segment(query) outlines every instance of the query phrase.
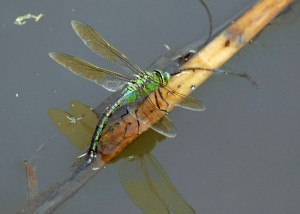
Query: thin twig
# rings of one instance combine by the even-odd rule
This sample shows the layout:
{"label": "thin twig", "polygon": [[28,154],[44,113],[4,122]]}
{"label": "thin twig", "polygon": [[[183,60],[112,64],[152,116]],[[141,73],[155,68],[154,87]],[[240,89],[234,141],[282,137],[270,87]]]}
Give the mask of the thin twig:
{"label": "thin twig", "polygon": [[[245,45],[275,17],[293,1],[291,0],[261,0],[236,21],[232,24],[200,51],[196,54],[187,62],[182,67],[182,69],[195,67],[212,68],[219,68]],[[124,137],[124,131],[126,127],[127,132],[136,133],[137,127],[136,120],[133,116],[129,115],[126,118],[127,123],[121,123],[117,126],[114,127],[114,131],[105,133],[101,140],[115,148],[111,154],[102,156],[102,164],[107,163],[114,158],[139,136],[137,135],[127,135]],[[197,70],[191,70],[191,72],[185,72],[172,77],[172,78],[168,87],[176,89],[179,93],[187,95],[191,93],[194,89],[198,87],[214,73],[206,70],[201,71]],[[157,118],[148,111],[149,107],[146,102],[139,110],[139,117],[145,117],[150,118],[151,124],[155,123]],[[180,102],[180,100],[171,100],[174,98],[164,93],[164,98],[172,103]],[[146,126],[139,127],[139,133],[142,133],[147,130]],[[172,110],[173,106],[169,106],[168,111]]]}
{"label": "thin twig", "polygon": [[[207,68],[219,68],[238,51],[246,44],[274,18],[293,1],[291,0],[261,0],[236,21],[225,30],[185,64],[182,68],[200,67]],[[33,204],[26,207],[20,212],[25,213],[50,213],[75,193],[97,173],[100,171],[91,170],[92,166],[79,168],[74,174],[52,189],[50,194]],[[114,126],[112,130],[104,134],[101,140],[105,142],[108,146],[104,148],[103,153],[108,149],[111,153],[108,155],[103,154],[96,167],[102,168],[119,154],[139,136],[136,134],[138,128],[137,121],[132,115],[126,115],[119,124]],[[187,95],[191,93],[193,89],[198,87],[212,75],[212,71],[206,71],[193,70],[173,76],[168,87],[176,89],[180,93]],[[139,109],[139,117],[148,117],[151,124],[156,122],[157,118],[149,112],[149,107],[146,102]],[[180,100],[172,100],[173,98],[166,93],[163,97],[172,103],[180,102]],[[149,128],[140,123],[139,135]],[[173,106],[166,106],[168,112],[172,110]],[[126,134],[123,133],[126,129]]]}

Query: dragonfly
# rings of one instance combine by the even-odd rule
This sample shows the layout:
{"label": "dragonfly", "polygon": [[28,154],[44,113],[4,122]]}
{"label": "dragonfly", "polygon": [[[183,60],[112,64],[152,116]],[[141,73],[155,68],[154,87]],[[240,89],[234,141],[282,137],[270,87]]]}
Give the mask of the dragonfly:
{"label": "dragonfly", "polygon": [[[140,122],[167,137],[176,137],[176,131],[174,125],[166,114],[167,112],[149,98],[150,93],[155,93],[155,98],[162,97],[161,90],[165,90],[169,95],[181,100],[181,103],[174,103],[174,106],[178,106],[187,109],[197,111],[201,111],[205,110],[204,104],[200,101],[189,96],[183,95],[168,87],[171,76],[168,72],[157,69],[151,71],[143,70],[137,65],[130,60],[122,53],[111,45],[98,33],[90,26],[82,22],[73,20],[71,24],[75,32],[88,48],[103,58],[122,68],[129,75],[125,75],[103,68],[99,67],[83,60],[67,54],[55,52],[50,52],[49,56],[54,60],[72,72],[101,86],[107,90],[113,92],[119,91],[118,95],[110,102],[100,116],[98,123],[93,134],[89,148],[86,153],[87,157],[87,164],[91,163],[98,153],[99,142],[105,127],[109,121],[109,118],[120,108],[126,106],[126,111],[131,114]],[[145,118],[138,118],[137,111],[140,105],[146,102],[152,107],[151,111],[157,118],[157,122],[150,125],[149,121]],[[197,68],[199,69],[213,71],[209,68]]]}

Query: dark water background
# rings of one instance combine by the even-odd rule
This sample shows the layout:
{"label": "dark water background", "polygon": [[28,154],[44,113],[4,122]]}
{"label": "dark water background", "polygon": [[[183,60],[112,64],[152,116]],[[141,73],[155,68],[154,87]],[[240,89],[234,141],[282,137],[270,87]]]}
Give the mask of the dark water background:
{"label": "dark water background", "polygon": [[[67,110],[70,100],[78,100],[90,106],[96,106],[107,97],[110,93],[99,87],[72,74],[59,66],[48,57],[48,52],[53,51],[65,52],[87,60],[106,68],[116,69],[88,50],[77,37],[71,28],[70,21],[74,19],[86,22],[97,30],[110,42],[143,68],[147,67],[153,60],[166,51],[164,43],[173,48],[188,44],[208,32],[208,18],[201,5],[195,0],[181,1],[177,0],[153,1],[122,0],[108,1],[69,1],[17,1],[5,0],[0,2],[0,60],[1,64],[0,95],[1,100],[0,111],[0,155],[1,159],[0,200],[2,213],[14,213],[21,208],[25,201],[26,195],[23,160],[28,159],[37,165],[40,190],[45,190],[52,184],[61,180],[71,170],[71,165],[77,156],[83,152],[70,145],[49,119],[47,112],[49,108],[55,107]],[[246,81],[235,77],[216,75],[194,92],[193,96],[203,101],[208,109],[204,112],[193,112],[177,109],[171,113],[171,117],[178,130],[178,136],[174,139],[165,139],[154,148],[152,154],[159,161],[177,189],[197,213],[274,213],[299,213],[300,185],[300,113],[300,83],[299,59],[300,35],[299,10],[293,9],[265,29],[253,43],[247,46],[226,64],[227,68],[237,71],[247,72],[252,75],[259,85],[258,91]],[[105,170],[97,176],[76,195],[56,211],[56,213],[81,213],[86,212],[113,213],[141,213],[139,209],[135,207],[120,184],[118,162]],[[256,1],[212,0],[207,3],[214,19],[214,26],[219,26]],[[27,24],[20,26],[13,24],[15,18],[30,12],[34,14],[45,14],[38,23],[28,19]],[[46,144],[40,151],[35,152],[42,144]]]}

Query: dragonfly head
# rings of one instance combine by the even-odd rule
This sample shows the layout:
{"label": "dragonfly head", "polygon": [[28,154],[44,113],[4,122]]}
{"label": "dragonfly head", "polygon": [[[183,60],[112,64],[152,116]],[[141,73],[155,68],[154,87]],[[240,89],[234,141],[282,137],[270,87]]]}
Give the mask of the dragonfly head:
{"label": "dragonfly head", "polygon": [[160,83],[164,86],[168,84],[170,79],[170,74],[167,72],[165,72],[157,69],[155,70],[154,71],[154,72],[158,77],[160,81]]}

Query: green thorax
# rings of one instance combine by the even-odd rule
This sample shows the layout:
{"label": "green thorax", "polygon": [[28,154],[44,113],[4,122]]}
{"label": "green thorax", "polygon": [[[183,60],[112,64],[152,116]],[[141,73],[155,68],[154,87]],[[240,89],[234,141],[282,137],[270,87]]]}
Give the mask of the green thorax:
{"label": "green thorax", "polygon": [[121,103],[128,104],[135,102],[138,98],[147,96],[148,95],[154,91],[156,91],[159,87],[167,85],[170,79],[170,74],[166,72],[164,72],[160,70],[154,70],[153,72],[147,71],[146,70],[144,74],[133,79],[131,83],[129,83],[127,87],[123,90],[122,94]]}

